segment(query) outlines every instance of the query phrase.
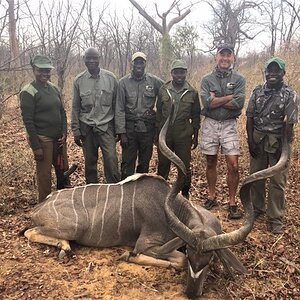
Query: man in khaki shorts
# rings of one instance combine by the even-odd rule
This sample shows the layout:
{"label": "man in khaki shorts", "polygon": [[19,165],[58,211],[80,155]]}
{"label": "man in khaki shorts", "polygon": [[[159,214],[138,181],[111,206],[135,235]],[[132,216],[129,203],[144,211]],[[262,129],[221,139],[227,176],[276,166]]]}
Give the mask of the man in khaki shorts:
{"label": "man in khaki shorts", "polygon": [[229,192],[229,213],[228,217],[231,219],[239,219],[242,215],[237,206],[236,201],[236,193],[239,181],[238,161],[238,157],[240,153],[239,140],[237,132],[236,119],[241,113],[245,99],[245,78],[232,69],[235,58],[233,45],[227,44],[222,44],[217,47],[217,52],[215,57],[216,67],[211,73],[206,75],[202,78],[200,94],[202,107],[202,114],[204,118],[201,128],[202,137],[200,145],[202,153],[206,155],[207,160],[206,173],[208,184],[208,197],[205,201],[203,206],[209,210],[218,204],[216,197],[217,165],[219,147],[221,147],[221,153],[225,155],[228,170],[227,175],[227,181]]}

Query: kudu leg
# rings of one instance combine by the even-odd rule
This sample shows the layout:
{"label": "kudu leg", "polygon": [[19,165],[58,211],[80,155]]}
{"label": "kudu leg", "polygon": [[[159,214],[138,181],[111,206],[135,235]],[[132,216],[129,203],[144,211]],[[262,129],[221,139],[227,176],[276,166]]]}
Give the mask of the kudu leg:
{"label": "kudu leg", "polygon": [[60,239],[49,236],[45,234],[42,232],[46,230],[45,229],[40,227],[34,227],[36,228],[32,228],[25,231],[24,235],[29,241],[34,242],[45,244],[58,247],[61,250],[59,254],[59,258],[62,259],[66,254],[66,253],[71,251],[71,248],[68,240]]}
{"label": "kudu leg", "polygon": [[172,267],[178,270],[183,270],[186,265],[186,257],[183,253],[176,250],[166,253],[162,254],[157,251],[161,247],[156,247],[149,249],[143,253],[138,253],[126,251],[123,255],[120,256],[119,260],[125,260],[125,261],[142,265],[155,266],[169,268],[167,267]]}

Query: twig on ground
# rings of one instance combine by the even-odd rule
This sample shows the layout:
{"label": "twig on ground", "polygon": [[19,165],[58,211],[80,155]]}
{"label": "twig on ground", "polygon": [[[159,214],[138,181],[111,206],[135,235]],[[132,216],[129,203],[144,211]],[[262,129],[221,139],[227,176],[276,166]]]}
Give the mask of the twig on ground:
{"label": "twig on ground", "polygon": [[283,257],[279,257],[279,260],[286,264],[287,265],[291,266],[291,267],[295,268],[295,269],[300,275],[300,268],[295,264],[297,263],[292,262],[287,259]]}

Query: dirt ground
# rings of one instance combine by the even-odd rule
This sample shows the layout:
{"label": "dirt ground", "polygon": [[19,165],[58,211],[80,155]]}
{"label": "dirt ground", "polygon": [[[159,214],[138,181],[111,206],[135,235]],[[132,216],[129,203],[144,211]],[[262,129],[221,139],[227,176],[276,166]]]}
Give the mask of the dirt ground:
{"label": "dirt ground", "polygon": [[[72,245],[73,256],[62,261],[57,260],[58,250],[54,247],[28,242],[19,232],[30,224],[30,212],[36,202],[36,186],[34,176],[34,166],[31,153],[27,145],[18,110],[13,107],[6,112],[0,123],[0,216],[0,299],[144,299],[185,299],[184,290],[186,271],[140,266],[116,260],[125,248],[98,249]],[[232,248],[249,271],[248,275],[237,276],[234,280],[226,278],[219,263],[214,266],[206,281],[201,299],[300,299],[300,284],[299,229],[300,223],[299,216],[300,184],[299,186],[300,147],[296,147],[292,160],[286,197],[285,232],[280,235],[273,235],[266,231],[265,219],[261,218],[256,222],[253,230],[244,243]],[[227,192],[225,162],[221,157],[218,170],[218,198],[220,205],[212,211],[219,217],[225,232],[233,230],[242,224],[242,220],[228,221],[225,204]],[[196,149],[193,153],[193,184],[191,194],[191,201],[200,204],[206,196],[205,161]],[[72,142],[70,137],[68,142],[70,161],[79,163],[79,167],[72,177],[72,185],[80,185],[84,183],[81,152]],[[241,127],[242,145],[242,154],[240,162],[241,182],[248,173],[248,161],[244,129]],[[151,172],[155,172],[156,158],[155,152],[151,165]],[[170,183],[175,178],[173,174]],[[101,173],[103,168],[99,167]]]}

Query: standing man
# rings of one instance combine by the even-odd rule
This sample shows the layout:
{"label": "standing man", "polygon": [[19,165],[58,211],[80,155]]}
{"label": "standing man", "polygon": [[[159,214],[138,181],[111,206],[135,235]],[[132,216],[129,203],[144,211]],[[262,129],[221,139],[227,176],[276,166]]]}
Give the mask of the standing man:
{"label": "standing man", "polygon": [[[119,83],[115,118],[116,132],[119,136],[122,149],[121,178],[124,179],[128,176],[136,173],[148,173],[149,169],[149,163],[152,156],[152,152],[155,133],[155,127],[156,115],[154,108],[159,90],[163,83],[161,79],[149,73],[145,72],[147,58],[143,52],[135,52],[132,57],[132,69],[131,73],[123,77]],[[138,164],[136,169],[136,162],[138,156]]]}
{"label": "standing man", "polygon": [[78,146],[83,147],[83,151],[85,159],[85,175],[87,184],[92,183],[98,183],[97,167],[98,155],[98,149],[100,146],[103,156],[104,172],[107,183],[114,183],[119,181],[120,177],[118,169],[118,163],[116,151],[114,120],[114,116],[117,87],[117,81],[114,74],[104,69],[100,69],[99,64],[99,52],[94,48],[89,48],[85,51],[84,60],[87,70],[81,73],[75,78],[73,88],[72,115],[72,121],[71,125],[75,142]]}
{"label": "standing man", "polygon": [[[191,184],[191,170],[190,166],[191,156],[191,151],[197,147],[198,143],[198,134],[200,126],[200,105],[198,93],[186,80],[187,68],[185,61],[181,60],[174,60],[171,66],[171,72],[172,80],[164,84],[159,91],[157,106],[157,126],[159,131],[160,131],[171,111],[172,103],[174,103],[174,113],[167,132],[166,138],[166,142],[168,146],[184,163],[187,170],[187,174],[182,191],[182,195],[188,199],[189,197],[189,191]],[[167,179],[169,174],[171,162],[158,150],[158,174]]]}
{"label": "standing man", "polygon": [[[250,98],[246,114],[247,116],[247,131],[250,156],[250,172],[251,174],[276,164],[280,156],[282,145],[282,135],[286,133],[289,146],[289,158],[291,151],[291,145],[293,138],[293,125],[298,122],[298,110],[299,100],[295,91],[284,83],[283,78],[285,74],[285,63],[280,57],[273,57],[267,61],[265,68],[265,74],[266,82],[262,85],[258,85],[254,90]],[[250,191],[256,217],[263,214],[266,210],[268,230],[275,234],[282,233],[285,201],[284,197],[289,165],[287,165],[285,169],[274,176],[270,178],[268,193],[267,211],[265,208],[266,190],[265,188],[266,180],[261,180],[254,183]],[[285,117],[286,119],[286,128],[284,129]]]}
{"label": "standing man", "polygon": [[227,175],[227,182],[229,190],[229,213],[228,217],[231,219],[239,219],[242,215],[237,206],[236,201],[236,193],[239,181],[238,158],[240,153],[239,142],[239,138],[237,132],[237,119],[240,114],[244,104],[245,98],[245,81],[244,77],[233,70],[233,65],[235,58],[233,45],[228,44],[222,44],[217,47],[217,52],[215,58],[216,66],[212,73],[204,76],[201,83],[201,90],[200,94],[203,107],[202,113],[205,117],[201,129],[202,134],[201,143],[201,152],[206,155],[207,162],[206,173],[208,184],[208,197],[204,203],[205,209],[209,209],[217,205],[216,192],[218,149],[221,145],[221,151],[225,156],[228,170]]}
{"label": "standing man", "polygon": [[[51,72],[53,68],[51,61],[47,56],[41,55],[36,55],[31,61],[34,77],[34,81],[24,86],[20,94],[20,105],[22,117],[28,138],[29,144],[32,150],[36,164],[37,181],[38,189],[38,201],[41,202],[51,193],[51,170],[53,164],[58,181],[60,179],[58,175],[60,171],[56,161],[57,157],[58,148],[63,147],[64,158],[63,167],[64,171],[68,170],[68,165],[66,151],[67,123],[66,115],[61,98],[60,94],[56,86],[50,82]],[[61,187],[70,187],[68,178],[61,178]]]}

